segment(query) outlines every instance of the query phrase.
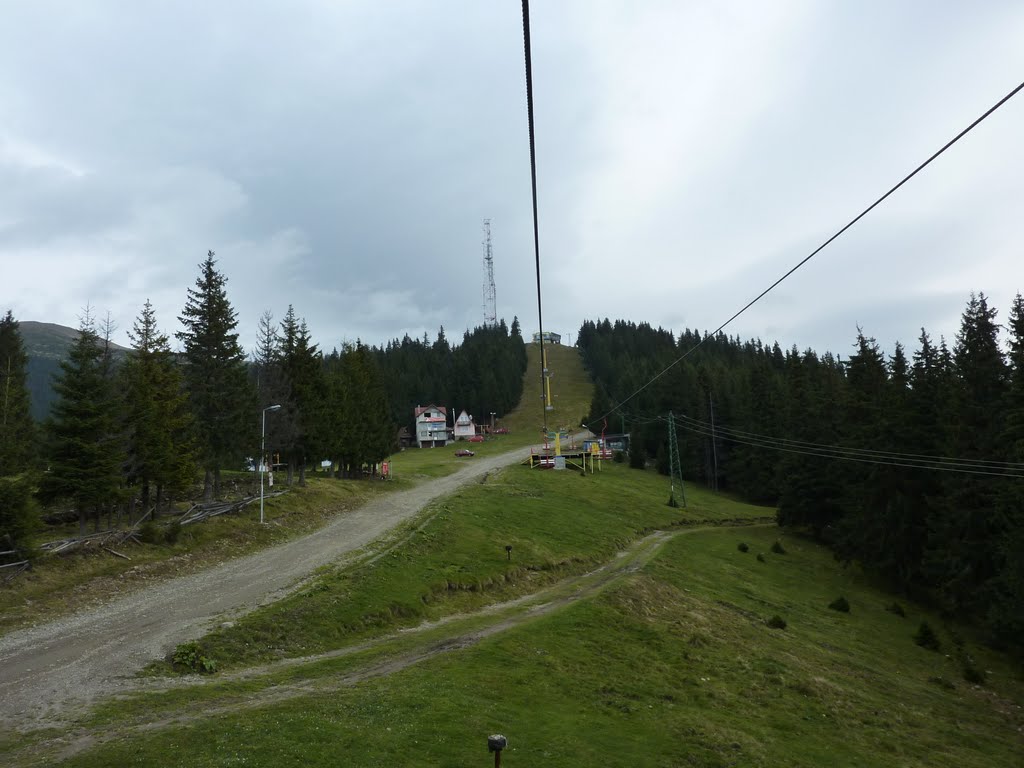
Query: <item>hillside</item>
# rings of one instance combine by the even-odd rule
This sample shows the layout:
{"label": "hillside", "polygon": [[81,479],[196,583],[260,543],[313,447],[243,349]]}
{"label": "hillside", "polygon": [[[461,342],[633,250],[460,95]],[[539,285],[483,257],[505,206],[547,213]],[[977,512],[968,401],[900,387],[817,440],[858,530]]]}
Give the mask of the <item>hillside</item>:
{"label": "hillside", "polygon": [[[653,473],[612,465],[591,478],[512,467],[429,508],[422,520],[360,562],[327,571],[297,594],[178,652],[182,659],[212,657],[223,667],[258,665],[182,685],[148,680],[145,690],[104,704],[60,742],[72,745],[71,765],[421,765],[486,765],[486,734],[502,731],[510,739],[505,765],[888,766],[1010,766],[1024,745],[1021,672],[924,608],[881,592],[855,570],[841,567],[826,549],[799,539],[782,539],[772,523],[749,524],[773,511],[740,504],[692,487],[687,511],[664,506],[665,479]],[[939,652],[917,646],[912,638],[923,620],[937,629]],[[965,681],[963,664],[972,665],[985,683]],[[850,604],[846,614],[828,607],[841,594]],[[27,756],[24,745],[8,754],[14,765]],[[514,558],[506,561],[501,543],[512,543]],[[767,623],[775,615],[787,622],[783,629]]]}
{"label": "hillside", "polygon": [[[19,321],[19,329],[28,357],[27,382],[31,398],[32,416],[38,421],[45,419],[49,412],[55,397],[52,384],[53,378],[59,371],[60,362],[66,357],[68,349],[78,335],[78,330],[57,324],[32,321]],[[111,344],[117,353],[128,352],[127,348],[116,344]]]}
{"label": "hillside", "polygon": [[[560,428],[576,431],[590,407],[593,394],[593,386],[583,366],[579,351],[575,347],[546,344],[551,385],[552,410],[546,415],[549,429]],[[524,376],[523,396],[519,406],[502,421],[502,425],[507,427],[514,433],[525,433],[531,435],[531,441],[537,441],[543,429],[544,418],[541,403],[541,385],[540,348],[538,344],[526,344],[528,356],[527,370]]]}

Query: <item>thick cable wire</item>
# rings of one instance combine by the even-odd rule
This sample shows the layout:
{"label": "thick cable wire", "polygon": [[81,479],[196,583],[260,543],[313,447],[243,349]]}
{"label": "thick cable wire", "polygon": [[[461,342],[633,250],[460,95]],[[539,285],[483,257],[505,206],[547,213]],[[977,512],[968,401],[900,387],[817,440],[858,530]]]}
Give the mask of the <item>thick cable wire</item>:
{"label": "thick cable wire", "polygon": [[529,139],[532,192],[532,202],[537,300],[541,379],[541,397],[544,433],[547,434],[547,412],[546,363],[544,351],[544,336],[542,316],[541,274],[540,267],[537,180],[535,152],[535,137],[533,99],[532,60],[529,9],[529,0],[522,0],[524,46]]}
{"label": "thick cable wire", "polygon": [[890,189],[804,258],[724,322],[712,334],[705,334],[698,342],[634,392],[596,420],[599,421],[615,412],[620,407],[634,398],[662,376],[695,351],[710,337],[714,337],[721,331],[809,261],[816,255],[835,240],[946,151],[1024,88],[1023,81],[1007,94]]}

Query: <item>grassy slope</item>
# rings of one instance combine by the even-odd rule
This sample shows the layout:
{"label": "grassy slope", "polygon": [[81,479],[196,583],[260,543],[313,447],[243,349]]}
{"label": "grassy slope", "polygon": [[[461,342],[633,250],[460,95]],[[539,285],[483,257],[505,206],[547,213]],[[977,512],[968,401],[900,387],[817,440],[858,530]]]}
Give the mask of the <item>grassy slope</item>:
{"label": "grassy slope", "polygon": [[[499,730],[511,738],[505,765],[892,766],[1013,766],[1023,748],[1021,705],[1024,684],[1004,659],[975,649],[980,663],[992,673],[986,689],[964,684],[953,661],[917,647],[910,638],[918,620],[927,615],[910,605],[905,620],[883,610],[892,598],[868,586],[855,571],[839,567],[827,551],[804,542],[786,541],[787,555],[769,553],[778,531],[751,528],[692,532],[674,537],[652,561],[599,594],[465,649],[443,654],[394,674],[252,710],[214,713],[186,726],[146,732],[115,741],[73,760],[72,765],[393,765],[453,766],[485,763],[484,736]],[[849,615],[829,611],[826,603],[843,593],[853,606]],[[790,623],[785,631],[769,629],[763,619],[778,613]],[[318,670],[327,677],[350,673],[352,661]],[[747,555],[736,551],[741,539],[752,545]],[[653,473],[637,474],[661,488]],[[134,701],[133,711],[146,710],[144,701]]]}
{"label": "grassy slope", "polygon": [[[588,569],[608,559],[647,530],[701,520],[772,515],[772,510],[729,502],[696,490],[687,511],[666,506],[667,480],[606,462],[601,473],[581,477],[579,473],[510,468],[429,507],[424,516],[395,533],[395,544],[371,564],[356,563],[322,575],[306,589],[244,617],[228,629],[220,629],[201,641],[206,655],[225,667],[327,651],[369,636],[528,593],[563,576]],[[513,560],[508,560],[504,546],[513,546]]]}
{"label": "grassy slope", "polygon": [[[33,571],[0,588],[0,633],[57,617],[159,579],[180,575],[314,531],[339,514],[344,514],[378,494],[401,489],[430,478],[449,475],[467,460],[454,458],[454,449],[406,450],[390,458],[396,481],[388,484],[311,477],[307,489],[292,488],[287,496],[266,500],[266,514],[271,526],[256,526],[257,507],[253,505],[239,516],[218,518],[184,529],[181,539],[173,545],[124,545],[118,549],[132,559],[130,562],[104,551],[42,559]],[[549,362],[564,389],[552,418],[563,412],[584,412],[589,405],[591,389],[575,348],[552,347]],[[513,431],[508,435],[495,436],[482,444],[473,444],[473,450],[486,456],[537,442],[540,431],[525,428],[533,421],[540,423],[540,408],[532,400],[529,407],[522,405],[501,422]],[[528,345],[531,354],[525,380],[528,393],[537,390],[540,370],[536,346]],[[38,543],[78,533],[75,525],[58,530],[48,529],[39,534]],[[237,480],[251,484],[251,476],[237,475]]]}

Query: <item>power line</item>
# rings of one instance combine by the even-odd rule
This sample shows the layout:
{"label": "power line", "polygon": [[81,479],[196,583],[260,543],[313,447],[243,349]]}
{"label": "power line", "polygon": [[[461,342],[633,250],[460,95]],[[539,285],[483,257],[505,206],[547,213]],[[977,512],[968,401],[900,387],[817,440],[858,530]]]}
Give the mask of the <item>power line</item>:
{"label": "power line", "polygon": [[[989,471],[978,468],[963,468],[946,464],[927,464],[885,460],[881,458],[864,457],[783,446],[778,444],[753,440],[747,440],[725,435],[718,431],[715,435],[727,441],[759,448],[781,451],[789,453],[879,465],[919,469],[945,471],[966,474],[1016,478],[1024,479],[1024,472],[1001,471]],[[710,428],[688,425],[691,431],[707,436],[712,436]]]}
{"label": "power line", "polygon": [[809,261],[820,252],[931,163],[1024,88],[1023,81],[1007,94],[890,189],[765,289],[724,322],[712,334],[707,334],[698,342],[629,396],[598,419],[606,417],[639,394],[701,346],[710,337],[716,336],[721,331]]}
{"label": "power line", "polygon": [[[708,434],[724,437],[734,438],[738,441],[748,440],[764,444],[765,447],[780,446],[803,450],[821,451],[830,455],[897,460],[915,462],[914,466],[960,466],[969,468],[1024,472],[1024,463],[974,459],[969,459],[868,449],[862,449],[768,436],[727,427],[718,424],[712,425],[705,421],[679,414],[675,414],[675,419],[684,421],[696,431],[701,430]],[[666,417],[658,417],[664,421]]]}
{"label": "power line", "polygon": [[544,434],[547,434],[547,412],[549,403],[547,401],[547,369],[544,348],[544,331],[542,317],[541,275],[540,266],[536,163],[535,154],[535,139],[533,97],[531,41],[530,33],[529,0],[522,0],[523,26],[528,119],[532,196],[532,202],[538,318],[538,336],[540,348],[541,372],[541,392]]}

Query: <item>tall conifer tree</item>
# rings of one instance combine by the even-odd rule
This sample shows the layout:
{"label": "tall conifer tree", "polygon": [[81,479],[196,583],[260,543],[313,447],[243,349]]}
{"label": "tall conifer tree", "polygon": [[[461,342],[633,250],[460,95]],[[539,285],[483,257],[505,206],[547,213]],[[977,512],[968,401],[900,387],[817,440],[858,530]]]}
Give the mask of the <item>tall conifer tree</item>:
{"label": "tall conifer tree", "polygon": [[220,492],[220,469],[225,466],[240,465],[244,456],[255,455],[259,440],[256,396],[247,373],[246,356],[238,341],[237,317],[226,295],[226,278],[217,270],[214,251],[209,251],[206,260],[199,265],[200,271],[195,287],[189,289],[186,304],[180,317],[184,329],[175,335],[183,343],[183,361],[186,386],[197,425],[199,457],[205,471],[204,498],[211,499]]}
{"label": "tall conifer tree", "polygon": [[43,478],[40,491],[44,499],[66,498],[72,500],[78,513],[80,531],[84,533],[87,518],[91,515],[98,531],[101,513],[119,503],[123,469],[126,462],[119,410],[112,379],[107,373],[109,363],[88,309],[55,383],[55,389],[58,396],[48,428],[50,435],[49,452],[50,470]]}
{"label": "tall conifer tree", "polygon": [[36,433],[30,410],[30,399],[27,383],[27,357],[17,322],[10,309],[0,321],[0,475],[17,475],[29,468],[36,451],[35,439]]}
{"label": "tall conifer tree", "polygon": [[[143,511],[148,511],[154,502],[157,508],[169,496],[177,494],[188,488],[194,478],[196,466],[194,438],[194,423],[184,390],[182,374],[173,359],[167,336],[159,331],[153,307],[147,300],[129,335],[134,345],[120,370],[128,430],[128,481],[139,489]],[[155,488],[155,499],[151,492]]]}

